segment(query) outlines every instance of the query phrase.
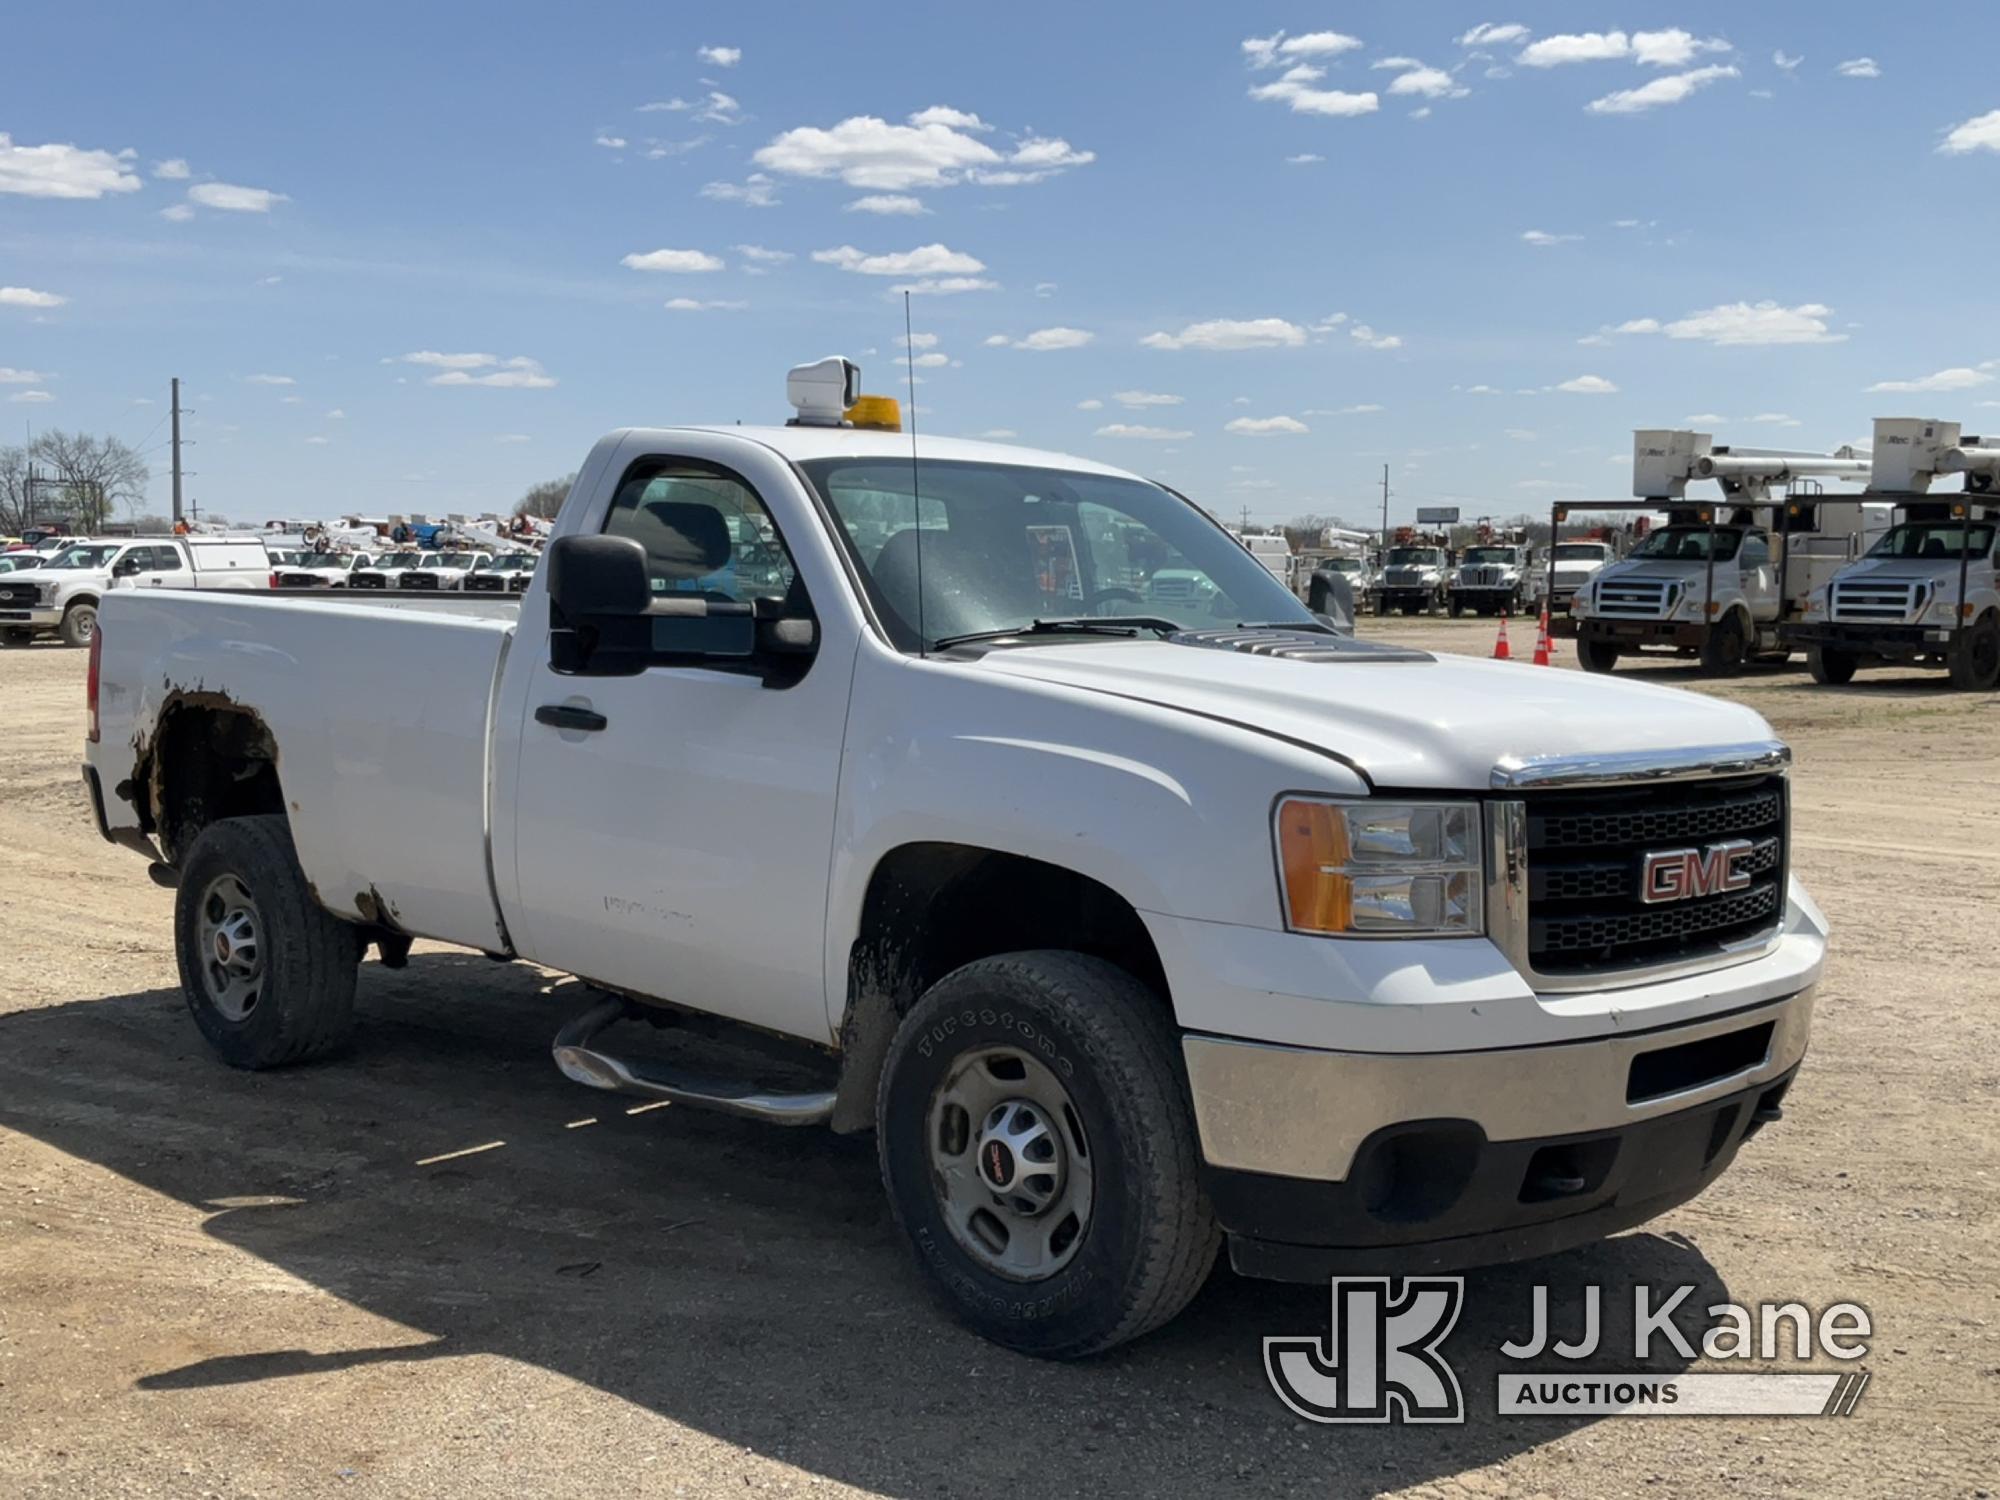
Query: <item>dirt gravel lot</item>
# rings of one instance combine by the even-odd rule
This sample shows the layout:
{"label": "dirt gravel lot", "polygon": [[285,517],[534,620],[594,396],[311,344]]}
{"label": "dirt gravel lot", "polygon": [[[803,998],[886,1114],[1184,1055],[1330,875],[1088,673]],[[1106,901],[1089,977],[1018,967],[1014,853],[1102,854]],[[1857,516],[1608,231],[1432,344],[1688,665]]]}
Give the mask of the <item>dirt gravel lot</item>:
{"label": "dirt gravel lot", "polygon": [[[1764,672],[1715,688],[1668,662],[1634,674],[1729,695],[1761,710],[1796,749],[1796,864],[1837,929],[1811,1053],[1781,1125],[1763,1133],[1711,1193],[1641,1231],[1540,1263],[1476,1273],[1449,1345],[1473,1414],[1460,1428],[1315,1428],[1283,1411],[1261,1375],[1261,1336],[1324,1329],[1326,1292],[1216,1278],[1165,1333],[1082,1368],[1036,1365],[964,1335],[927,1305],[878,1191],[871,1145],[662,1108],[635,1114],[559,1078],[546,1047],[577,993],[544,973],[428,944],[402,973],[364,967],[358,1046],[329,1064],[251,1077],[213,1062],[184,1013],[173,972],[168,893],[149,884],[139,860],[96,839],[78,776],[84,654],[41,645],[0,659],[0,1410],[0,1496],[599,1496],[854,1492],[889,1495],[1983,1495],[2000,1484],[2000,969],[1994,955],[2000,852],[2000,697],[1952,695],[1935,676],[1870,673],[1851,689],[1814,689],[1802,672]],[[1528,1287],[1598,1283],[1617,1307],[1633,1282],[1701,1285],[1696,1300],[1861,1301],[1875,1318],[1866,1399],[1845,1421],[1502,1419],[1492,1415],[1498,1343],[1525,1334]],[[1383,633],[1441,649],[1488,650],[1491,622],[1395,621]]]}

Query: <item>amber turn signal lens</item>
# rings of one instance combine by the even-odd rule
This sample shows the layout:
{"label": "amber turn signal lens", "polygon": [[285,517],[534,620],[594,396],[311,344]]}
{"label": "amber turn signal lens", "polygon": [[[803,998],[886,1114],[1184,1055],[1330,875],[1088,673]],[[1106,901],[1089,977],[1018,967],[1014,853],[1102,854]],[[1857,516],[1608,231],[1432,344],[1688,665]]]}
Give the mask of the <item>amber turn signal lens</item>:
{"label": "amber turn signal lens", "polygon": [[1292,929],[1310,932],[1344,932],[1352,925],[1352,886],[1344,871],[1350,857],[1346,823],[1329,803],[1288,799],[1280,805],[1277,822],[1289,921]]}

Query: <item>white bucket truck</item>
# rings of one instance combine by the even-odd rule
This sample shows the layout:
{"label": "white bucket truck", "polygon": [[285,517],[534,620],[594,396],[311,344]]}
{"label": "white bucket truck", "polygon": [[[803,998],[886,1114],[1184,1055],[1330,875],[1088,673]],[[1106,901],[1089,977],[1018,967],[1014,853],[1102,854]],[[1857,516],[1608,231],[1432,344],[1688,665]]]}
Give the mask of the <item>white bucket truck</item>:
{"label": "white bucket truck", "polygon": [[[1993,493],[2000,474],[2000,442],[1962,435],[1960,423],[1929,419],[1881,418],[1875,422],[1871,498],[1891,503],[1898,520],[1861,558],[1812,591],[1802,618],[1783,627],[1787,645],[1806,650],[1813,679],[1821,684],[1845,684],[1861,666],[1911,664],[1946,668],[1955,688],[1987,691],[2000,684],[2000,589],[1996,589],[1996,535],[2000,535],[2000,496]],[[1932,482],[1952,474],[1964,475],[1964,491],[1931,495]]]}
{"label": "white bucket truck", "polygon": [[[1593,509],[1665,512],[1667,524],[1648,533],[1623,561],[1605,566],[1575,595],[1557,633],[1576,637],[1580,662],[1590,672],[1610,672],[1621,657],[1661,648],[1697,659],[1709,675],[1731,675],[1750,660],[1783,661],[1790,653],[1779,634],[1782,622],[1802,614],[1812,592],[1888,528],[1890,507],[1849,495],[1825,495],[1818,486],[1823,478],[1865,481],[1870,461],[1852,448],[1829,454],[1715,446],[1709,434],[1686,430],[1638,430],[1634,440],[1634,499]],[[1723,492],[1720,503],[1689,501],[1686,486],[1697,479],[1715,480]],[[1787,485],[1788,493],[1773,499],[1772,485]]]}

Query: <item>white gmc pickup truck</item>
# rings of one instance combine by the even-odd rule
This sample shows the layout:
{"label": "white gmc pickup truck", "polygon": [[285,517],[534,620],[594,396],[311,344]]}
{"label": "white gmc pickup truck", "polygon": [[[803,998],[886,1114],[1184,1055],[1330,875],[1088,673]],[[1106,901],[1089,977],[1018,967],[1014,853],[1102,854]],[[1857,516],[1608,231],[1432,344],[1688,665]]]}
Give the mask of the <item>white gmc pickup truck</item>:
{"label": "white gmc pickup truck", "polygon": [[[1638,1224],[1702,1191],[1778,1108],[1805,1051],[1826,926],[1789,871],[1787,752],[1754,712],[1706,696],[1366,643],[1330,630],[1205,513],[1157,485],[1089,461],[986,443],[911,438],[839,359],[793,372],[791,424],[619,430],[592,449],[562,510],[548,556],[521,598],[111,593],[92,647],[86,779],[103,834],[144,853],[176,893],[175,944],[193,1019],[227,1063],[271,1067],[334,1049],[349,1031],[363,952],[399,965],[419,935],[580,975],[599,993],[555,1035],[555,1062],[579,1083],[790,1123],[876,1131],[885,1186],[927,1279],[958,1318],[1005,1346],[1052,1358],[1102,1351],[1168,1321],[1200,1286],[1222,1242],[1241,1273],[1302,1281],[1347,1268],[1417,1272],[1544,1254]],[[795,1042],[805,1078],[701,1077],[605,1036],[621,1017],[698,1014]],[[1168,603],[1146,584],[1167,569],[1213,584]]]}

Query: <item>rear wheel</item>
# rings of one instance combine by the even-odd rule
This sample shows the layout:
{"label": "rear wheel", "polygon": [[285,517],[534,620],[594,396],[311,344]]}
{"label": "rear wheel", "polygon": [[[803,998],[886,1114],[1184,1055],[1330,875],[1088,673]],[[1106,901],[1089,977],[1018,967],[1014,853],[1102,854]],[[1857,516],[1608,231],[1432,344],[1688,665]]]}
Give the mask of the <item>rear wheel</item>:
{"label": "rear wheel", "polygon": [[1956,633],[1947,650],[1947,664],[1952,685],[1960,690],[1990,690],[2000,683],[2000,617],[1988,613],[1968,629]]}
{"label": "rear wheel", "polygon": [[1834,648],[1815,646],[1808,649],[1807,663],[1809,672],[1815,682],[1824,685],[1843,685],[1852,681],[1858,666],[1858,657],[1855,653]]}
{"label": "rear wheel", "polygon": [[1700,646],[1700,663],[1705,674],[1717,676],[1731,676],[1741,671],[1747,656],[1747,640],[1741,616],[1733,611],[1723,615],[1708,631]]}
{"label": "rear wheel", "polygon": [[994,1343],[1044,1358],[1080,1358],[1134,1339],[1171,1319],[1197,1291],[1215,1258],[1220,1236],[1199,1179],[1199,1154],[1173,1027],[1162,1001],[1133,977],[1104,961],[1068,952],[1035,951],[998,956],[968,964],[936,984],[906,1015],[891,1045],[877,1097],[878,1148],[891,1205],[933,1290],[956,1318]]}
{"label": "rear wheel", "polygon": [[196,1024],[213,1049],[231,1066],[249,1069],[276,1067],[319,1056],[343,1044],[351,1033],[356,973],[363,945],[357,929],[326,912],[313,897],[297,861],[286,820],[276,815],[224,819],[202,830],[180,864],[174,933],[183,991]]}
{"label": "rear wheel", "polygon": [[1613,642],[1585,638],[1578,641],[1578,654],[1580,663],[1585,671],[1595,673],[1609,673],[1614,670],[1621,653],[1619,647]]}
{"label": "rear wheel", "polygon": [[1459,618],[1464,610],[1462,602],[1456,595],[1450,599],[1448,606],[1448,612],[1451,618]]}
{"label": "rear wheel", "polygon": [[85,602],[71,605],[63,615],[59,629],[64,644],[71,647],[87,647],[95,632],[97,620],[97,609],[94,604]]}

